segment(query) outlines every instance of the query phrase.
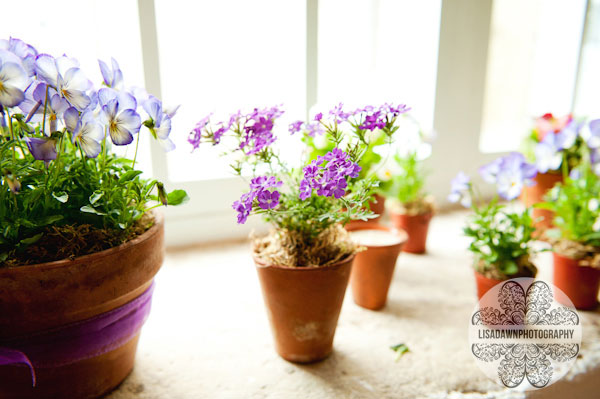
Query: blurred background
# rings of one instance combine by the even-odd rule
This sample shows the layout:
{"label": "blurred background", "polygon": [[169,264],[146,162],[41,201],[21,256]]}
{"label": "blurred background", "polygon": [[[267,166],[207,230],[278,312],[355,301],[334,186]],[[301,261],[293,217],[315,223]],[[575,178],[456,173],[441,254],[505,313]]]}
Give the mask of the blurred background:
{"label": "blurred background", "polygon": [[[17,37],[35,46],[38,50],[57,56],[63,53],[78,58],[85,73],[97,84],[101,80],[97,59],[117,58],[128,86],[144,86],[168,105],[181,104],[171,135],[179,149],[166,154],[148,141],[143,143],[142,164],[146,173],[164,181],[169,189],[186,188],[192,200],[186,206],[168,210],[167,243],[172,246],[243,237],[257,224],[237,226],[231,205],[245,187],[242,182],[230,176],[226,160],[217,158],[219,151],[204,145],[192,154],[187,137],[197,120],[211,112],[221,116],[242,109],[284,104],[287,114],[280,128],[286,133],[287,121],[305,118],[341,102],[356,106],[384,102],[405,103],[412,107],[411,114],[424,130],[437,136],[427,166],[431,172],[427,187],[444,208],[450,180],[460,169],[472,174],[478,166],[504,152],[518,149],[522,138],[528,134],[534,118],[548,112],[560,115],[572,112],[579,117],[600,117],[600,0],[286,0],[204,0],[196,1],[174,0],[28,0],[24,1],[0,0],[2,10],[23,9],[22,17],[2,18],[0,38]],[[298,150],[293,141],[283,140],[283,150],[292,155]]]}

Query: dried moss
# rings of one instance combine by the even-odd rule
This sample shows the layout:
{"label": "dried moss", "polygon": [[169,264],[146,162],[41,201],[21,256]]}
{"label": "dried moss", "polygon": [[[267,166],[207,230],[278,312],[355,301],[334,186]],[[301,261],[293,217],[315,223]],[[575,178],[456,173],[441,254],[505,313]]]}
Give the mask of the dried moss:
{"label": "dried moss", "polygon": [[53,226],[47,227],[42,237],[36,242],[28,246],[22,251],[14,250],[4,262],[0,263],[0,267],[12,267],[31,264],[36,264],[65,259],[73,259],[80,256],[94,253],[114,247],[133,239],[148,230],[154,223],[154,217],[146,213],[141,219],[136,222],[132,228],[126,231],[111,229],[101,229],[88,224]]}
{"label": "dried moss", "polygon": [[257,258],[268,265],[275,265],[291,267],[317,267],[331,265],[357,252],[359,248],[352,240],[348,232],[341,225],[333,225],[314,238],[309,239],[295,231],[281,229],[272,231],[264,237],[252,237],[253,251]]}

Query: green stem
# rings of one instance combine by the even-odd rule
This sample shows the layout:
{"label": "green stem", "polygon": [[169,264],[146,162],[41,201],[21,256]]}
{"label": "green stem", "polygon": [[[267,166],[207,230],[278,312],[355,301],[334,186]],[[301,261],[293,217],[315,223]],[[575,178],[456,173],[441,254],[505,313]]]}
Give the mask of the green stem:
{"label": "green stem", "polygon": [[48,100],[49,86],[47,86],[46,89],[45,97],[43,114],[42,129],[41,133],[45,135],[45,124],[46,120],[47,108]]}
{"label": "green stem", "polygon": [[138,132],[137,136],[135,149],[134,156],[133,160],[132,169],[135,169],[135,166],[138,153],[138,149],[140,137],[140,132]]}
{"label": "green stem", "polygon": [[[15,140],[12,122],[12,118],[7,108],[6,111],[8,118],[8,124],[11,137],[11,140]],[[16,162],[16,150],[14,145],[13,144],[12,149],[13,163]]]}

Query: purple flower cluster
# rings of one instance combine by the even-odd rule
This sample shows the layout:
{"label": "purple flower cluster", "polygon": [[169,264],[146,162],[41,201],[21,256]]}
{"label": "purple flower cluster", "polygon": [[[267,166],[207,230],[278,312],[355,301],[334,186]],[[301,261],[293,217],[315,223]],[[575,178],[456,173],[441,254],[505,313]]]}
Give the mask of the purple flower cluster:
{"label": "purple flower cluster", "polygon": [[[340,103],[331,110],[329,112],[330,117],[335,123],[340,124],[348,121],[352,118],[356,119],[359,128],[363,130],[368,130],[372,131],[376,129],[384,129],[388,123],[401,114],[408,112],[410,109],[404,104],[396,105],[385,103],[378,107],[368,105],[362,108],[358,108],[353,111],[345,112],[343,103]],[[323,114],[317,114],[321,116]]]}
{"label": "purple flower cluster", "polygon": [[237,219],[239,224],[245,223],[253,208],[255,198],[260,208],[266,210],[275,208],[279,204],[280,192],[272,188],[280,187],[283,183],[272,176],[259,176],[251,180],[249,192],[242,195],[242,197],[231,206],[238,212]]}
{"label": "purple flower cluster", "polygon": [[211,113],[196,123],[195,127],[189,134],[188,138],[188,142],[193,146],[193,150],[198,148],[202,140],[202,134],[204,130],[210,122]]}
{"label": "purple flower cluster", "polygon": [[300,131],[304,130],[307,135],[314,137],[318,134],[323,134],[325,130],[319,121],[321,120],[316,117],[322,117],[322,114],[318,113],[315,117],[315,122],[307,123],[303,123],[305,122],[299,120],[294,122],[289,125],[289,131],[292,135]]}
{"label": "purple flower cluster", "polygon": [[337,200],[346,194],[347,182],[346,177],[356,178],[361,170],[359,165],[349,160],[349,155],[339,148],[335,148],[324,156],[319,156],[303,169],[304,176],[300,183],[300,190],[299,199],[304,200],[310,197],[315,189],[318,195],[326,197],[334,196]]}
{"label": "purple flower cluster", "polygon": [[534,164],[527,163],[522,153],[514,152],[481,167],[479,171],[484,180],[489,183],[496,184],[498,192],[504,199],[511,200],[517,198],[520,194],[525,184],[532,184],[532,180],[537,174],[537,170]]}
{"label": "purple flower cluster", "polygon": [[539,172],[544,173],[550,170],[555,170],[559,169],[562,162],[562,151],[571,148],[575,143],[581,128],[581,124],[572,119],[562,130],[557,133],[551,132],[545,135],[543,139],[536,145],[534,149],[536,160],[536,167]]}
{"label": "purple flower cluster", "polygon": [[245,133],[239,147],[243,151],[248,155],[256,154],[274,142],[276,138],[273,134],[274,121],[284,113],[277,107],[272,107],[267,109],[254,109],[254,111],[244,117],[245,121],[243,125],[243,129]]}

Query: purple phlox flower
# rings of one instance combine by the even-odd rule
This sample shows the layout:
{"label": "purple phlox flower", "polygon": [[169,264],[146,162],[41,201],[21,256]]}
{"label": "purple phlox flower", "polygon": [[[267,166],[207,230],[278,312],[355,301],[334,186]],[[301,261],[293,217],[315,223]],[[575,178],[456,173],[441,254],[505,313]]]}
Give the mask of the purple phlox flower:
{"label": "purple phlox flower", "polygon": [[533,184],[532,179],[536,176],[537,172],[535,165],[527,163],[522,153],[514,152],[501,158],[482,168],[480,172],[486,181],[496,184],[498,192],[504,199],[511,200],[517,198],[520,194],[525,184]]}
{"label": "purple phlox flower", "polygon": [[557,138],[557,134],[547,134],[540,143],[536,144],[534,151],[536,159],[536,166],[539,172],[544,173],[550,170],[555,170],[559,169],[562,162],[562,154],[559,140]]}
{"label": "purple phlox flower", "polygon": [[34,65],[35,61],[35,58],[38,54],[37,50],[32,46],[19,39],[13,38],[12,37],[7,40],[5,39],[0,39],[0,50],[4,50],[10,52],[15,55],[21,60],[20,64],[27,73],[29,77],[33,76],[35,71]]}
{"label": "purple phlox flower", "polygon": [[472,202],[471,198],[470,193],[471,182],[470,177],[461,171],[457,175],[451,182],[451,192],[448,197],[448,200],[453,203],[460,202],[462,206],[466,207],[470,207]]}
{"label": "purple phlox flower", "polygon": [[273,134],[274,121],[284,113],[277,107],[272,107],[268,109],[254,109],[254,111],[245,117],[244,129],[245,133],[244,137],[240,144],[239,148],[244,151],[246,155],[252,155],[258,153],[271,144],[276,140]]}
{"label": "purple phlox flower", "polygon": [[72,132],[72,142],[75,143],[77,142],[87,157],[92,158],[97,157],[101,150],[101,142],[104,138],[104,133],[101,125],[97,123],[91,111],[85,111],[79,118],[79,113],[74,107],[70,107],[65,113],[64,117],[65,121],[65,125],[70,132]]}
{"label": "purple phlox flower", "polygon": [[342,123],[347,121],[348,119],[352,114],[351,113],[347,113],[343,111],[343,103],[341,102],[331,110],[330,109],[329,114],[334,118],[337,123]]}
{"label": "purple phlox flower", "polygon": [[294,122],[289,125],[289,131],[292,135],[302,130],[304,123],[304,122],[299,120]]}
{"label": "purple phlox flower", "polygon": [[376,129],[381,129],[385,128],[386,124],[387,124],[386,115],[379,110],[375,112],[366,115],[363,122],[359,127],[360,129],[364,130],[368,130],[372,131]]}
{"label": "purple phlox flower", "polygon": [[14,62],[6,62],[4,58],[0,58],[0,105],[7,108],[17,106],[24,100],[25,96],[24,92],[28,85],[28,76],[25,70],[18,64]]}
{"label": "purple phlox flower", "polygon": [[600,148],[600,119],[590,120],[589,125],[589,134],[586,140],[587,144],[589,148],[596,149]]}
{"label": "purple phlox flower", "polygon": [[314,118],[314,121],[320,122],[322,120],[323,114],[320,112],[316,114]]}
{"label": "purple phlox flower", "polygon": [[234,202],[233,207],[238,213],[238,224],[244,224],[253,208],[254,199],[257,199],[258,206],[262,209],[273,209],[279,204],[280,194],[277,190],[270,190],[276,187],[280,187],[283,183],[277,180],[274,176],[259,176],[251,180],[250,188],[251,190],[247,193],[243,194],[240,200]]}
{"label": "purple phlox flower", "polygon": [[338,199],[346,194],[347,182],[346,178],[353,178],[357,177],[361,169],[357,164],[349,160],[349,155],[339,148],[335,148],[324,156],[319,156],[308,165],[303,168],[303,178],[300,183],[299,198],[303,200],[309,198],[312,194],[313,189],[317,191],[317,195],[328,197],[332,196]]}
{"label": "purple phlox flower", "polygon": [[141,117],[136,113],[137,104],[135,99],[131,94],[123,92],[118,92],[114,97],[112,89],[100,89],[98,93],[99,99],[99,103],[103,104],[100,114],[100,120],[107,130],[111,138],[112,142],[116,145],[127,145],[133,141],[133,135],[139,131],[141,124]]}
{"label": "purple phlox flower", "polygon": [[198,121],[193,129],[189,134],[188,138],[188,142],[194,147],[192,151],[198,148],[201,142],[202,138],[202,134],[205,128],[208,124],[212,115],[210,114]]}
{"label": "purple phlox flower", "polygon": [[24,141],[25,140],[30,152],[36,160],[41,160],[46,162],[56,159],[57,154],[56,149],[56,142],[54,139],[33,137],[25,137]]}
{"label": "purple phlox flower", "polygon": [[85,93],[92,87],[92,83],[87,79],[79,67],[78,61],[73,58],[62,56],[55,59],[51,56],[46,54],[41,54],[36,57],[35,66],[35,70],[38,77],[57,90],[59,95],[65,98],[68,102],[79,110],[82,111],[88,107],[91,101],[90,97]]}
{"label": "purple phlox flower", "polygon": [[123,86],[123,75],[116,60],[111,57],[111,64],[112,68],[109,68],[102,60],[98,60],[99,65],[103,79],[104,84],[108,87],[112,88],[121,89]]}
{"label": "purple phlox flower", "polygon": [[306,134],[312,137],[314,137],[318,134],[319,135],[323,134],[325,131],[323,127],[320,123],[316,122],[314,123],[308,123],[306,126]]}
{"label": "purple phlox flower", "polygon": [[276,207],[279,203],[280,193],[276,190],[271,192],[266,190],[261,192],[257,195],[257,199],[259,207],[263,209],[272,209]]}
{"label": "purple phlox flower", "polygon": [[399,105],[395,106],[392,104],[384,103],[380,108],[382,112],[386,113],[392,117],[396,117],[411,110],[412,109],[405,104],[397,104]]}

